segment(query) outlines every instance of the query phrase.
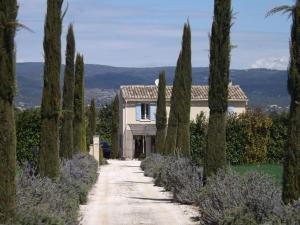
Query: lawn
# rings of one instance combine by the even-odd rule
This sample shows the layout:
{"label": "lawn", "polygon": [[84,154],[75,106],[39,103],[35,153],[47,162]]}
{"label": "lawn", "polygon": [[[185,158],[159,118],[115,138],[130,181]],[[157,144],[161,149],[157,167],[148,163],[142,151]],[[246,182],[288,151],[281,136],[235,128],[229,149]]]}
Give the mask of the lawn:
{"label": "lawn", "polygon": [[264,164],[260,165],[245,165],[233,166],[234,171],[235,171],[241,174],[244,174],[248,172],[252,172],[252,171],[264,173],[270,175],[274,180],[276,184],[281,185],[282,181],[282,177],[283,169],[282,165],[274,164]]}

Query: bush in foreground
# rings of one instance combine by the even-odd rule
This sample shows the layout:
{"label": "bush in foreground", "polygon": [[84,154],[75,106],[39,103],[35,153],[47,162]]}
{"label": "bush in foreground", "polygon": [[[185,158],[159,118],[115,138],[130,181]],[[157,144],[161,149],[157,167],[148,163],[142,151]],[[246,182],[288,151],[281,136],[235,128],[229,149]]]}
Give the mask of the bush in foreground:
{"label": "bush in foreground", "polygon": [[209,178],[206,185],[202,187],[202,169],[194,165],[189,159],[173,157],[164,157],[157,154],[153,154],[140,163],[145,175],[153,177],[156,185],[164,187],[168,191],[173,191],[174,200],[181,203],[198,205],[199,209],[201,222],[208,225],[256,225],[260,224],[265,225],[300,225],[300,199],[292,205],[285,206],[281,200],[281,190],[271,178],[265,174],[254,172],[241,175],[231,170],[221,170],[215,175]]}
{"label": "bush in foreground", "polygon": [[202,185],[202,169],[198,167],[190,160],[186,158],[170,157],[164,157],[158,154],[154,154],[142,161],[141,167],[144,171],[144,175],[153,177],[155,180],[155,184],[163,187],[167,190],[173,192],[173,196],[175,201],[182,203],[189,204],[194,204],[198,198]]}
{"label": "bush in foreground", "polygon": [[88,192],[97,179],[97,174],[98,164],[91,156],[85,155],[75,155],[72,160],[62,162],[61,167],[61,176],[55,182],[47,178],[42,178],[35,175],[36,171],[29,166],[25,166],[20,172],[17,177],[17,224],[24,225],[65,225],[74,225],[79,224],[79,205],[86,202]]}

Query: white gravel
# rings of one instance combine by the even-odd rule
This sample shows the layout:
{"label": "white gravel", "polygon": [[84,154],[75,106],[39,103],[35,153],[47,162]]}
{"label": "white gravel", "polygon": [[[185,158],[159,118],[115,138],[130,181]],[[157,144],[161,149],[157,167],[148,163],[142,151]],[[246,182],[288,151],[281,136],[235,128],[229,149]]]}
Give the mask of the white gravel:
{"label": "white gravel", "polygon": [[124,161],[110,160],[108,165],[101,167],[99,178],[96,184],[89,194],[88,204],[81,207],[82,225],[134,225],[138,224],[151,225],[186,225],[199,224],[191,219],[197,217],[198,213],[196,208],[192,206],[181,205],[171,202],[171,194],[158,187],[154,187],[152,178],[145,177],[141,170],[139,161]]}

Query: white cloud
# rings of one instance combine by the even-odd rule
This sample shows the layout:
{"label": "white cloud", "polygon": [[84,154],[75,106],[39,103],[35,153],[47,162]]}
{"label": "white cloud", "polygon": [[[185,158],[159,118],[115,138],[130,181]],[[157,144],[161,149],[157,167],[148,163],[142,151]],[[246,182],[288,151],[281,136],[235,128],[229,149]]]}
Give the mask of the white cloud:
{"label": "white cloud", "polygon": [[263,58],[258,60],[253,64],[251,66],[252,69],[261,68],[269,69],[282,70],[286,70],[288,66],[289,61],[288,57],[283,57],[279,58],[275,57],[271,57],[267,58]]}

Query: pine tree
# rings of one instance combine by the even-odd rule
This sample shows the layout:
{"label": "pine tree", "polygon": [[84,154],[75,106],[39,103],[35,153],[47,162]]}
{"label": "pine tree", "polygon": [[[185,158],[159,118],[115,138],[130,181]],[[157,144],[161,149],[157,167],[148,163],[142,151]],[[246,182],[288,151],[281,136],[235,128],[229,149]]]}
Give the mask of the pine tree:
{"label": "pine tree", "polygon": [[84,89],[84,63],[83,56],[77,54],[75,66],[75,80],[74,101],[74,112],[73,129],[73,133],[74,137],[73,140],[74,144],[74,148],[73,149],[75,154],[80,152],[85,153],[86,151],[86,121],[85,110]]}
{"label": "pine tree", "polygon": [[15,68],[16,64],[15,55],[15,44],[14,40],[16,31],[18,7],[16,0],[2,0],[0,3],[0,46],[1,44],[0,53],[0,90],[0,213],[0,224],[5,223],[14,217],[15,209],[16,186],[15,182],[16,168],[16,138],[15,125],[13,99],[15,94],[15,86],[16,72]]}
{"label": "pine tree", "polygon": [[165,71],[162,71],[159,76],[158,97],[157,102],[156,123],[156,129],[157,129],[156,133],[155,144],[155,148],[157,153],[164,154],[164,149],[166,134],[167,119],[166,104],[166,88]]}
{"label": "pine tree", "polygon": [[89,145],[92,144],[93,144],[93,136],[95,135],[96,131],[96,118],[97,116],[95,102],[95,98],[92,98],[90,104],[88,118],[89,116],[89,121],[88,125],[89,129],[88,128],[89,132]]}
{"label": "pine tree", "polygon": [[73,128],[74,106],[74,99],[75,77],[75,67],[74,63],[75,55],[75,41],[72,23],[68,29],[67,39],[66,56],[66,61],[64,77],[63,99],[62,124],[61,130],[60,149],[60,157],[67,159],[71,159],[73,151]]}
{"label": "pine tree", "polygon": [[60,71],[61,67],[61,43],[62,21],[62,17],[61,8],[64,0],[47,0],[47,12],[44,30],[44,53],[45,57],[44,70],[44,84],[42,101],[41,112],[41,143],[39,157],[38,169],[41,176],[45,176],[51,178],[55,178],[59,176],[59,168],[60,164],[59,153],[59,125],[61,109]]}
{"label": "pine tree", "polygon": [[182,47],[177,63],[174,82],[173,83],[173,88],[172,92],[170,113],[169,117],[167,133],[164,150],[166,154],[174,154],[177,148],[179,150],[179,154],[185,156],[190,156],[190,118],[191,96],[192,75],[191,54],[191,30],[188,22],[184,27]]}
{"label": "pine tree", "polygon": [[113,107],[112,124],[112,149],[111,158],[113,158],[114,159],[119,157],[119,100],[118,96],[116,96],[113,103]]}
{"label": "pine tree", "polygon": [[226,141],[226,118],[228,103],[229,67],[230,69],[230,52],[231,48],[230,43],[230,34],[232,15],[231,4],[231,0],[215,0],[214,14],[211,37],[210,38],[210,66],[209,89],[209,103],[210,113],[208,131],[208,142],[207,151],[205,155],[205,163],[204,172],[206,177],[211,175],[217,172],[217,170],[226,166],[226,155],[225,151]]}

